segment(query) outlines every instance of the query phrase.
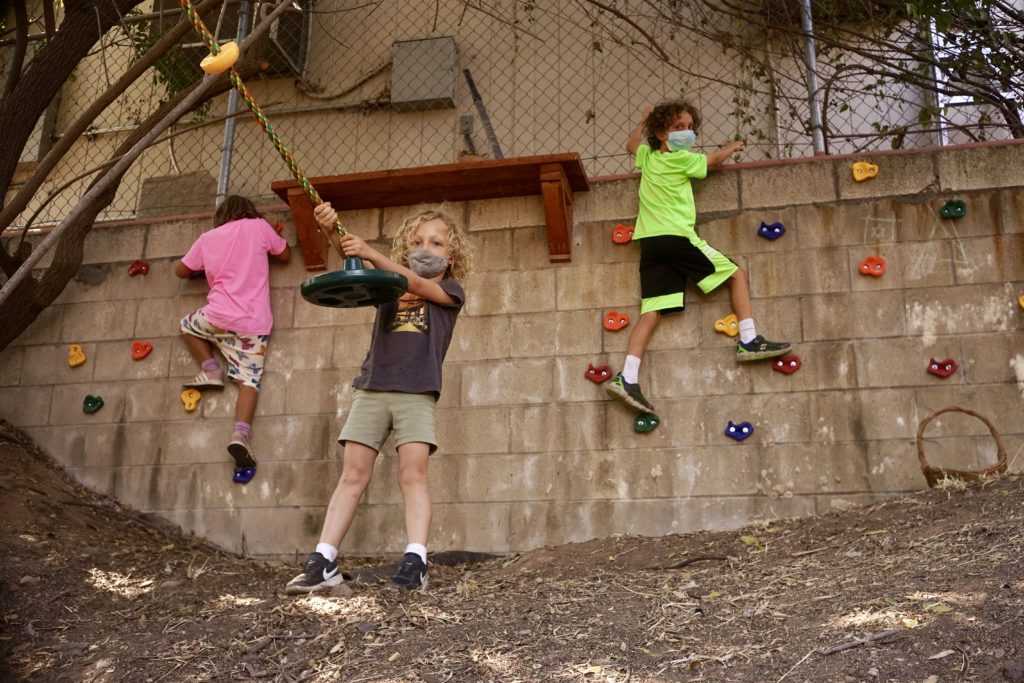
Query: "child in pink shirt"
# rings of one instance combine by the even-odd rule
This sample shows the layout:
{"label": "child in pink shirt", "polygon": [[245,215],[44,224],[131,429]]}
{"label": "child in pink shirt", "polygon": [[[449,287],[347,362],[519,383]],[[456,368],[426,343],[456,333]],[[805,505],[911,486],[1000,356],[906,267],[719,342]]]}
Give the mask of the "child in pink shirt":
{"label": "child in pink shirt", "polygon": [[255,412],[266,353],[273,322],[270,300],[268,255],[276,261],[287,263],[290,257],[289,245],[255,208],[251,201],[238,195],[229,195],[217,209],[214,218],[215,228],[201,235],[181,260],[175,264],[175,274],[181,278],[190,278],[203,271],[210,287],[206,305],[181,319],[181,332],[187,347],[201,367],[200,372],[183,387],[205,389],[224,388],[223,370],[213,351],[215,345],[227,363],[227,377],[239,383],[234,427],[228,449],[236,464],[235,482],[248,483],[255,471],[256,463],[251,446],[251,426]]}

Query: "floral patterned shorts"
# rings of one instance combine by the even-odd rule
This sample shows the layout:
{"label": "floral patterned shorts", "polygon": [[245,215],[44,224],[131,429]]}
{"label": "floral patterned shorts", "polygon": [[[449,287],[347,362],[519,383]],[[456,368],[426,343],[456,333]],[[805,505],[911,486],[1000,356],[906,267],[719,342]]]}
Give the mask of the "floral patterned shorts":
{"label": "floral patterned shorts", "polygon": [[204,339],[216,345],[227,363],[227,377],[243,385],[259,390],[270,335],[241,335],[218,328],[209,321],[200,308],[181,319],[181,332]]}

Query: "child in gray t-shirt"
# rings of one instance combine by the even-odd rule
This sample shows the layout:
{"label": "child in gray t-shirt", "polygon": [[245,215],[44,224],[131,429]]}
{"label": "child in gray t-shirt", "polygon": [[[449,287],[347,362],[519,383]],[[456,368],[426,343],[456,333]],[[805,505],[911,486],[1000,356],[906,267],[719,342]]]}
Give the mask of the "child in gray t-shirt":
{"label": "child in gray t-shirt", "polygon": [[[407,218],[395,238],[391,260],[351,234],[341,240],[345,256],[358,256],[378,268],[401,273],[409,280],[408,292],[398,301],[378,306],[369,350],[359,376],[353,381],[354,399],[338,441],[344,445],[343,472],[330,501],[318,544],[304,565],[304,571],[286,585],[286,594],[306,593],[343,581],[337,560],[338,548],[353,520],[358,503],[370,479],[377,454],[390,432],[395,436],[399,462],[399,482],[403,496],[408,544],[393,583],[412,589],[427,584],[426,545],[431,515],[427,475],[428,458],[437,448],[435,432],[435,406],[441,390],[443,363],[465,295],[459,281],[468,273],[470,256],[467,237],[451,217],[439,210],[427,210]],[[337,213],[325,202],[314,209],[316,220],[328,230],[334,227]]]}

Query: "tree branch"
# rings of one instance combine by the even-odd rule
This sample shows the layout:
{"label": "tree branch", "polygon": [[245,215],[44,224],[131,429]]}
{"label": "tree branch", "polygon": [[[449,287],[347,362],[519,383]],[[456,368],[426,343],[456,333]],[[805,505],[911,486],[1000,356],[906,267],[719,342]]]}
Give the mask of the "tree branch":
{"label": "tree branch", "polygon": [[14,0],[14,6],[16,38],[14,52],[7,66],[8,72],[3,90],[3,97],[7,98],[12,92],[19,81],[24,63],[24,58],[27,50],[28,18],[25,0]]}

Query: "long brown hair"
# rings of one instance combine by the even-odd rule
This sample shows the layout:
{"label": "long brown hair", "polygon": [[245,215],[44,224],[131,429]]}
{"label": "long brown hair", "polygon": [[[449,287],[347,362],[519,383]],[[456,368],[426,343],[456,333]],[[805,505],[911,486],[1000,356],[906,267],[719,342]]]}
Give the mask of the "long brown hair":
{"label": "long brown hair", "polygon": [[245,197],[238,195],[228,195],[216,209],[214,217],[214,228],[235,220],[246,218],[263,218],[263,216],[255,207],[251,200]]}

